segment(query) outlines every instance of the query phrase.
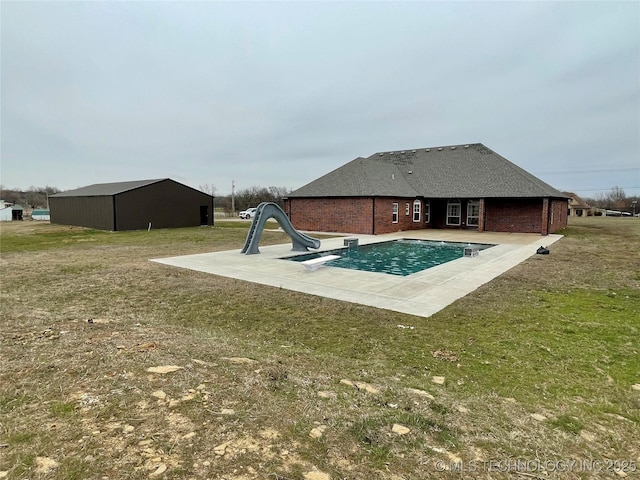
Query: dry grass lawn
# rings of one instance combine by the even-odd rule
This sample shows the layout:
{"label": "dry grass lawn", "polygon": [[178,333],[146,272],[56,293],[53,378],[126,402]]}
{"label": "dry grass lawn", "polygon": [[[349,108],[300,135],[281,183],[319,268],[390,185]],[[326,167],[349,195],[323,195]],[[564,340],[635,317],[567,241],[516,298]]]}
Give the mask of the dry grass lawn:
{"label": "dry grass lawn", "polygon": [[[548,256],[537,255],[430,318],[420,318],[156,264],[150,258],[241,248],[248,223],[220,222],[213,228],[110,233],[31,222],[3,223],[0,232],[0,478],[94,479],[141,478],[272,480],[482,478],[634,478],[640,465],[640,220],[591,218],[572,222]],[[265,231],[262,243],[288,243],[286,234]]]}

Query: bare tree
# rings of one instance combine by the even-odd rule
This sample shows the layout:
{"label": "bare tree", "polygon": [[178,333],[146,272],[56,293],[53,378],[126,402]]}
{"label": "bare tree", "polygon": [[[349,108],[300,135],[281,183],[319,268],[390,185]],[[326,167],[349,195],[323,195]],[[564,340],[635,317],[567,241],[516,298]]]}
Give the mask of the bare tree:
{"label": "bare tree", "polygon": [[277,187],[273,186],[267,187],[260,187],[254,186],[250,188],[238,191],[236,195],[236,205],[239,210],[257,206],[260,202],[273,202],[281,206],[284,206],[284,199],[291,190],[284,187]]}
{"label": "bare tree", "polygon": [[0,199],[14,204],[20,204],[24,203],[24,193],[16,189],[7,189],[3,186],[0,186]]}
{"label": "bare tree", "polygon": [[203,192],[212,196],[215,196],[217,190],[214,184],[204,184],[203,185],[199,185],[199,190]]}
{"label": "bare tree", "polygon": [[47,206],[47,196],[45,192],[38,188],[31,186],[25,194],[25,200],[28,206],[34,209],[37,208],[43,208]]}
{"label": "bare tree", "polygon": [[48,185],[44,186],[46,187],[39,189],[48,195],[52,195],[61,192],[61,190],[56,187],[52,187]]}
{"label": "bare tree", "polygon": [[0,199],[16,204],[30,207],[31,208],[48,208],[48,196],[59,192],[62,190],[48,185],[44,187],[31,186],[26,192],[19,189],[6,189],[2,186],[0,186]]}
{"label": "bare tree", "polygon": [[611,207],[617,210],[622,210],[626,208],[627,204],[626,199],[626,195],[624,191],[621,187],[616,186],[612,188],[612,189],[607,196]]}

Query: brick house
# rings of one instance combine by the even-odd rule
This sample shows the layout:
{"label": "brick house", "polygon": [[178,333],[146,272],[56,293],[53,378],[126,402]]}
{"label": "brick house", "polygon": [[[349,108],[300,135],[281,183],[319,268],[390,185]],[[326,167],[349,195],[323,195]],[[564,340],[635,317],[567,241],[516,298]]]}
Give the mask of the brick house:
{"label": "brick house", "polygon": [[360,157],[292,192],[285,200],[285,209],[295,229],[356,234],[379,234],[420,229],[440,228],[484,231],[535,233],[546,235],[566,227],[568,204],[567,196],[481,144],[469,144],[377,153],[366,158]]}
{"label": "brick house", "polygon": [[584,217],[589,216],[594,214],[595,209],[589,205],[577,195],[571,192],[564,192],[562,193],[568,197],[568,215],[571,217]]}

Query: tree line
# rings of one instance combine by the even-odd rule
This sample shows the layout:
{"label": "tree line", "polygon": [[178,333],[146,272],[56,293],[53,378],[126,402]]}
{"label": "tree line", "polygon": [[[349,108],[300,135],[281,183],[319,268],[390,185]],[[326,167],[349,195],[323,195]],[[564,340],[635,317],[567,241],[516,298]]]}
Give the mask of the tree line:
{"label": "tree line", "polygon": [[221,209],[228,215],[253,207],[257,207],[257,205],[263,202],[273,202],[284,208],[284,200],[293,189],[273,186],[265,187],[254,186],[246,189],[239,190],[232,195],[216,196],[215,195],[216,188],[212,185],[200,186],[200,190],[204,192],[215,196],[215,203],[216,209]]}
{"label": "tree line", "polygon": [[46,186],[42,187],[31,186],[27,190],[13,189],[6,188],[2,185],[0,185],[0,199],[14,204],[33,209],[44,208],[48,208],[48,196],[60,192],[61,190],[55,187]]}
{"label": "tree line", "polygon": [[[273,202],[283,207],[285,198],[293,191],[289,188],[272,186],[266,187],[255,186],[237,191],[232,195],[216,196],[216,188],[213,184],[199,186],[200,190],[216,197],[215,205],[229,215],[256,206],[262,202]],[[0,199],[14,204],[33,209],[42,208],[48,208],[48,196],[62,191],[58,188],[49,186],[40,187],[31,186],[26,190],[10,189],[0,185]],[[640,196],[627,196],[622,188],[616,186],[608,192],[602,193],[593,198],[583,197],[583,201],[592,207],[634,213],[640,213]]]}
{"label": "tree line", "polygon": [[[221,208],[227,213],[231,214],[233,205],[235,212],[256,206],[262,202],[273,202],[283,207],[285,197],[293,190],[288,188],[272,186],[268,187],[260,187],[256,186],[234,192],[234,195],[216,196],[216,187],[212,185],[200,185],[199,189],[208,194],[215,196],[215,204],[217,208]],[[14,188],[13,189],[0,185],[0,199],[10,203],[33,209],[42,208],[48,208],[48,196],[62,191],[58,188],[49,186],[42,187],[32,186],[25,190]]]}
{"label": "tree line", "polygon": [[636,196],[627,197],[623,189],[617,186],[605,193],[601,193],[594,198],[589,198],[583,197],[582,200],[591,207],[613,210],[631,213],[636,213],[640,212],[640,197]]}

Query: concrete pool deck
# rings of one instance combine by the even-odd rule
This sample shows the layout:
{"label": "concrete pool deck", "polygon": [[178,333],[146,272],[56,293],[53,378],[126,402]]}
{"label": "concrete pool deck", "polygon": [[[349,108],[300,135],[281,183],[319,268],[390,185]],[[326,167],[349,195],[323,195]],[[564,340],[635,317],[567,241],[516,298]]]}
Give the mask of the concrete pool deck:
{"label": "concrete pool deck", "polygon": [[329,298],[425,317],[430,316],[532,256],[540,246],[548,246],[560,239],[562,235],[516,234],[487,232],[483,233],[445,230],[417,230],[375,236],[367,235],[345,235],[322,240],[321,251],[344,247],[344,238],[357,238],[361,245],[403,238],[472,243],[494,244],[496,246],[480,251],[479,256],[462,258],[406,276],[399,276],[324,266],[314,271],[308,271],[299,263],[280,259],[301,252],[291,252],[291,243],[260,247],[260,254],[246,255],[240,253],[241,249],[150,260],[158,263]]}

